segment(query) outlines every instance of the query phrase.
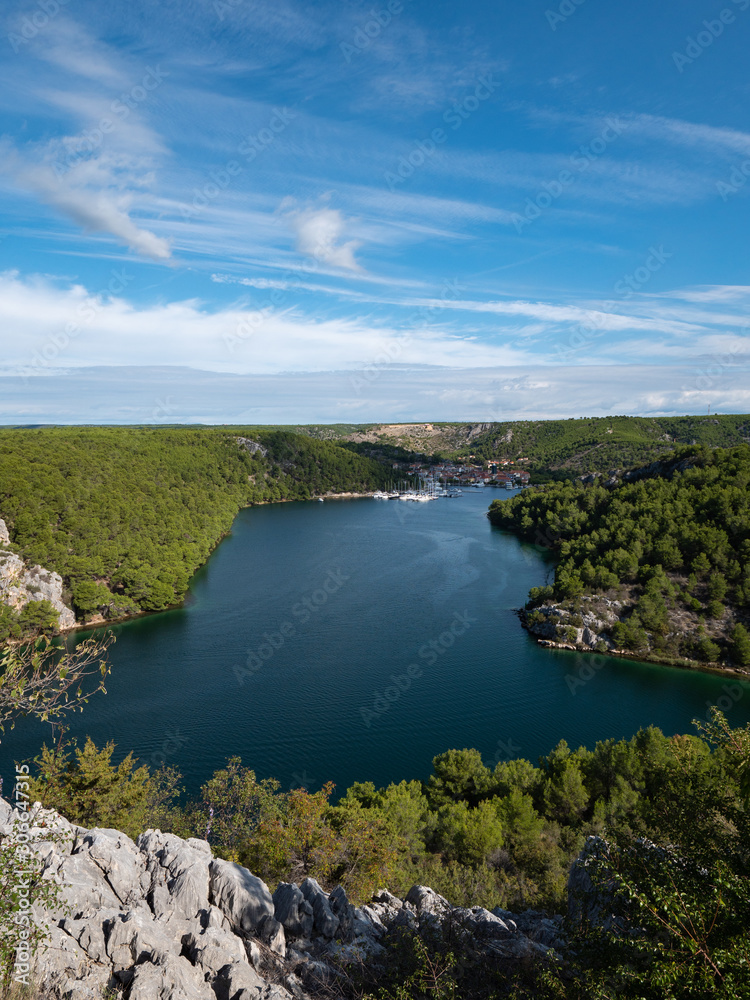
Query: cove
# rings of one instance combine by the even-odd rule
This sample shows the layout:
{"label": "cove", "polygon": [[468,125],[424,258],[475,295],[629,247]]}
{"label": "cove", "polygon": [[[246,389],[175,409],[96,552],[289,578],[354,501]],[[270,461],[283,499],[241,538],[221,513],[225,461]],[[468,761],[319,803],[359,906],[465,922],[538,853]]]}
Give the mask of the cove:
{"label": "cove", "polygon": [[[191,794],[234,754],[261,777],[276,777],[285,788],[305,786],[315,790],[331,779],[338,795],[356,780],[382,785],[406,778],[427,778],[434,755],[451,748],[476,747],[488,764],[513,757],[539,758],[564,738],[573,746],[629,736],[651,723],[667,733],[692,732],[691,719],[706,717],[709,703],[727,704],[730,725],[745,725],[750,719],[750,685],[710,675],[600,656],[586,670],[587,656],[539,647],[521,627],[514,609],[523,605],[530,587],[544,584],[553,567],[542,553],[490,525],[485,515],[491,499],[505,494],[488,489],[467,492],[460,498],[422,504],[364,499],[270,505],[240,511],[230,533],[194,578],[184,608],[134,620],[119,628],[106,695],[95,695],[82,714],[69,717],[69,734],[82,742],[87,734],[100,746],[113,739],[118,761],[129,751],[152,767],[164,763],[178,767]],[[0,744],[0,772],[10,783],[14,761],[32,758],[51,737],[50,725],[22,719]]]}

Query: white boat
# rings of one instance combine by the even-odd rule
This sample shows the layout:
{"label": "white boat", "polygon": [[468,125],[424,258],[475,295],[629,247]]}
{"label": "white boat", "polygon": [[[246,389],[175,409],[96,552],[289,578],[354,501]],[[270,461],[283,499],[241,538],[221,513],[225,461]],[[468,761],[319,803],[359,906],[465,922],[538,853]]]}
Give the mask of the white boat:
{"label": "white boat", "polygon": [[323,498],[319,497],[315,498],[316,502],[324,502]]}
{"label": "white boat", "polygon": [[385,492],[377,490],[372,495],[373,499],[380,500],[386,500],[390,497]]}

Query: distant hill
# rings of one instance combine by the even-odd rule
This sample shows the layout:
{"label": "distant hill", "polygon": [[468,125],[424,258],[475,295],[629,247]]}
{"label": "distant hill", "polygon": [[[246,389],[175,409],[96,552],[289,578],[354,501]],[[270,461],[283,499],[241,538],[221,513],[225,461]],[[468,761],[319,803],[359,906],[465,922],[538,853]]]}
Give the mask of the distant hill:
{"label": "distant hill", "polygon": [[712,447],[730,447],[750,441],[750,415],[719,415],[715,416],[583,418],[564,420],[540,420],[497,423],[441,423],[311,426],[294,428],[313,437],[359,446],[399,448],[411,453],[442,458],[508,459],[522,463],[536,474],[535,479],[572,477],[590,471],[606,472],[648,463],[668,452],[685,445],[706,445]]}

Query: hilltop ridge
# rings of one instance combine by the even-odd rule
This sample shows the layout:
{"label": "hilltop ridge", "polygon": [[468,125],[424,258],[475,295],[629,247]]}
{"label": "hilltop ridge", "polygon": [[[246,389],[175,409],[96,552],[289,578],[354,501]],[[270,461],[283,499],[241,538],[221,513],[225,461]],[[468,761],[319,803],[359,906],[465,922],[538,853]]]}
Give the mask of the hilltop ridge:
{"label": "hilltop ridge", "polygon": [[750,441],[750,415],[719,415],[715,416],[637,417],[621,416],[559,420],[537,420],[502,422],[335,425],[297,426],[296,431],[322,439],[363,447],[379,445],[421,455],[445,458],[474,457],[479,463],[498,458],[518,462],[537,473],[558,474],[557,478],[569,478],[581,473],[648,464],[665,453],[685,445],[706,445],[710,447],[727,447]]}

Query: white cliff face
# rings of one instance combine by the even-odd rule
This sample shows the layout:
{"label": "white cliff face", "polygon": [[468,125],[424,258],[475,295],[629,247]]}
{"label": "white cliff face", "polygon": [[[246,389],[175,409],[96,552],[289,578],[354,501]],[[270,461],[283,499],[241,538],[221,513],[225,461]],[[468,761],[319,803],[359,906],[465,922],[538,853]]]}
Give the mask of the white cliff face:
{"label": "white cliff face", "polygon": [[[149,829],[134,841],[114,829],[82,829],[36,803],[29,811],[29,848],[39,859],[44,876],[62,887],[57,910],[33,909],[35,921],[49,928],[48,947],[34,954],[29,973],[42,985],[58,987],[63,995],[88,1000],[99,1000],[107,989],[125,990],[128,1000],[305,1000],[336,979],[341,965],[382,962],[390,940],[403,932],[444,938],[469,961],[501,963],[540,958],[565,947],[561,916],[551,917],[531,911],[518,915],[499,909],[457,908],[426,886],[414,886],[403,901],[384,890],[360,908],[351,904],[340,886],[328,895],[314,879],[280,884],[273,896],[263,881],[238,864],[213,858],[209,843]],[[11,837],[19,815],[0,798],[0,838]]]}
{"label": "white cliff face", "polygon": [[59,628],[63,630],[73,628],[76,623],[73,611],[63,602],[62,595],[63,580],[59,574],[39,566],[28,567],[21,557],[7,548],[10,543],[9,533],[5,522],[0,518],[0,601],[18,611],[31,601],[48,600],[59,614]]}

